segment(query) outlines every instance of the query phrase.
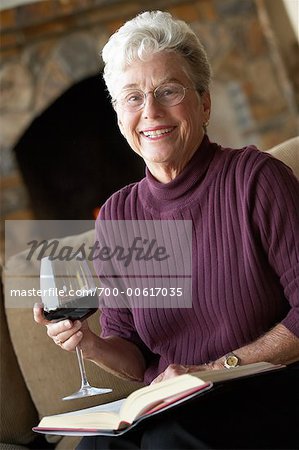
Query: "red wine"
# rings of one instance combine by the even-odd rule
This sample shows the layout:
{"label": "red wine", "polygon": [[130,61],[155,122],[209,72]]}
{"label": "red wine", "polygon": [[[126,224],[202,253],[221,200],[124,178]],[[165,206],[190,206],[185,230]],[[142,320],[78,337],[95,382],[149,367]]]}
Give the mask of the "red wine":
{"label": "red wine", "polygon": [[[85,319],[97,311],[98,307],[98,298],[96,295],[88,296],[76,298],[70,301],[63,303],[63,305],[51,310],[47,311],[45,306],[44,315],[47,320],[58,320],[69,319],[73,321],[76,320],[83,320]],[[85,302],[87,306],[83,306]]]}

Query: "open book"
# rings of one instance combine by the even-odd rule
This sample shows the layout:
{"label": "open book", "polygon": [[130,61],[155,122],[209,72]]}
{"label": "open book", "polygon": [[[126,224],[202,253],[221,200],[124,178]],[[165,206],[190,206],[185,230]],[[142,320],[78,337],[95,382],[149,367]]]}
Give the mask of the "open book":
{"label": "open book", "polygon": [[273,365],[269,363],[255,363],[230,369],[201,371],[182,375],[154,384],[139,389],[132,393],[124,400],[77,411],[44,417],[37,427],[33,428],[34,431],[50,434],[77,434],[81,435],[96,434],[116,434],[133,426],[140,420],[156,413],[161,412],[198,395],[211,388],[214,383],[230,380],[263,372],[276,369],[282,367],[281,365]]}

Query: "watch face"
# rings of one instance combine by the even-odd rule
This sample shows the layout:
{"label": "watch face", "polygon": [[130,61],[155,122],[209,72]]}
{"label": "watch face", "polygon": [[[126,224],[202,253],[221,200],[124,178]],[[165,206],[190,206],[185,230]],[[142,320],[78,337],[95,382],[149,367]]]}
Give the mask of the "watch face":
{"label": "watch face", "polygon": [[227,355],[225,360],[224,365],[227,368],[233,368],[238,366],[239,364],[239,360],[237,356],[233,354],[228,354],[230,355]]}
{"label": "watch face", "polygon": [[232,355],[228,357],[226,361],[226,362],[229,366],[234,367],[238,364],[238,358],[235,356]]}

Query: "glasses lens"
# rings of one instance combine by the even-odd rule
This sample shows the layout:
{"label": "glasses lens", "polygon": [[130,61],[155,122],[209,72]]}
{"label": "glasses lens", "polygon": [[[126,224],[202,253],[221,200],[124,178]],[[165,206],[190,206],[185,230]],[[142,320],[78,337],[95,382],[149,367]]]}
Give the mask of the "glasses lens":
{"label": "glasses lens", "polygon": [[140,109],[144,103],[144,99],[145,97],[143,92],[138,90],[136,91],[127,91],[121,94],[117,100],[120,103],[121,107],[129,111],[136,111]]}
{"label": "glasses lens", "polygon": [[185,95],[185,89],[182,85],[175,83],[168,83],[157,87],[154,93],[155,97],[159,103],[165,106],[169,107],[174,106],[178,104],[184,99]]}

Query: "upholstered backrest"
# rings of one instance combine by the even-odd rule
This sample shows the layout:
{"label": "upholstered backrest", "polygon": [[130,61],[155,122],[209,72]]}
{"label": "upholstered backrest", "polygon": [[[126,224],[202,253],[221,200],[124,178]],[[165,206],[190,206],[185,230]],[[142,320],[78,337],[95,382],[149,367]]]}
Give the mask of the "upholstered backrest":
{"label": "upholstered backrest", "polygon": [[0,446],[1,450],[5,450],[5,444],[14,444],[13,450],[18,448],[16,444],[24,445],[29,444],[35,437],[31,429],[35,425],[38,418],[37,412],[29,393],[19,367],[9,334],[3,300],[2,285],[0,281]]}
{"label": "upholstered backrest", "polygon": [[292,169],[294,173],[299,180],[299,136],[295,137],[290,139],[268,150],[268,152],[274,156],[282,161]]}

